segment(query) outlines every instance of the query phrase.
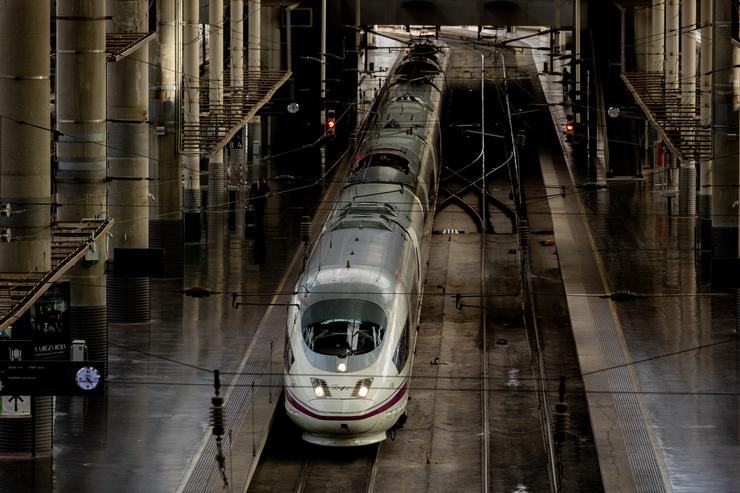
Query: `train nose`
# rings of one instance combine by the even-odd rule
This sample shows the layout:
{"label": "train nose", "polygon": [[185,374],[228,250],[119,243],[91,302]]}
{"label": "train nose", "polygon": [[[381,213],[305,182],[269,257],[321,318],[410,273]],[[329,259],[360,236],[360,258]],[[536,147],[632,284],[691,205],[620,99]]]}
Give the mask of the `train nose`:
{"label": "train nose", "polygon": [[341,434],[345,433],[350,434],[359,434],[366,433],[374,428],[379,420],[377,415],[368,413],[375,405],[374,400],[364,399],[360,400],[354,399],[314,399],[309,403],[312,408],[321,410],[323,415],[330,419],[319,420],[317,432],[322,433]]}
{"label": "train nose", "polygon": [[343,399],[319,398],[310,400],[305,404],[289,398],[287,410],[290,417],[304,430],[313,433],[331,435],[352,435],[363,434],[373,430],[378,423],[379,416],[368,411],[376,405],[375,401],[367,399]]}

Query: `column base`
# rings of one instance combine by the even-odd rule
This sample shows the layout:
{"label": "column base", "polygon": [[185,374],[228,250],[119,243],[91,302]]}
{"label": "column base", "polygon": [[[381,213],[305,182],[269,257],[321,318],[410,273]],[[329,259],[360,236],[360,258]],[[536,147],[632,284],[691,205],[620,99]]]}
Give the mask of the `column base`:
{"label": "column base", "polygon": [[738,227],[713,227],[711,230],[712,252],[712,285],[716,287],[733,288],[740,287],[740,259],[738,259]]}
{"label": "column base", "polygon": [[150,220],[149,225],[149,244],[151,248],[163,248],[165,252],[164,259],[164,277],[174,279],[183,277],[184,269],[184,256],[183,219],[175,220]]}
{"label": "column base", "polygon": [[199,243],[201,240],[201,216],[200,212],[186,212],[183,214],[184,224],[184,241],[187,243]]}
{"label": "column base", "polygon": [[109,273],[107,277],[106,292],[108,311],[108,320],[112,323],[144,323],[150,320],[151,307],[150,300],[150,285],[149,278],[118,278]]}
{"label": "column base", "polygon": [[0,417],[0,457],[11,459],[41,459],[50,457],[53,450],[53,426],[54,398],[50,396],[42,396],[40,397],[31,397],[31,416],[17,417]]}
{"label": "column base", "polygon": [[71,306],[69,311],[70,313],[70,332],[72,340],[79,339],[85,340],[88,353],[88,360],[101,361],[105,362],[105,373],[107,376],[108,346],[108,313],[106,305],[100,306]]}

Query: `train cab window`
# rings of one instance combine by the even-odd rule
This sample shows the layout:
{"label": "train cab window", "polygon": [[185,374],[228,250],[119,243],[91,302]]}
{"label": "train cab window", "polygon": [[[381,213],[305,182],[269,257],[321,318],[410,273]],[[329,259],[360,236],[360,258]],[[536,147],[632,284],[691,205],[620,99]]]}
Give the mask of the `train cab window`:
{"label": "train cab window", "polygon": [[373,303],[362,300],[347,300],[341,299],[321,301],[309,307],[303,317],[302,324],[304,341],[309,350],[319,354],[344,357],[348,356],[366,354],[381,346],[385,334],[386,318],[381,308]]}
{"label": "train cab window", "polygon": [[378,154],[374,154],[363,159],[360,163],[361,167],[372,167],[379,166],[392,167],[405,173],[409,173],[410,168],[408,159],[398,155],[387,153],[382,153]]}
{"label": "train cab window", "polygon": [[437,62],[433,59],[421,57],[410,57],[402,62],[397,69],[396,75],[401,82],[410,82],[423,81],[436,75],[441,71],[440,67]]}
{"label": "train cab window", "polygon": [[343,218],[348,216],[365,215],[372,215],[383,214],[396,216],[396,210],[395,206],[388,203],[368,202],[352,202],[343,208],[339,215]]}
{"label": "train cab window", "polygon": [[389,101],[394,102],[403,101],[410,102],[423,103],[423,99],[417,96],[407,94],[400,96],[394,97]]}
{"label": "train cab window", "polygon": [[339,229],[359,229],[361,230],[366,228],[377,229],[388,231],[393,231],[388,221],[383,219],[382,216],[378,218],[369,217],[365,218],[355,218],[337,221],[332,227],[332,231]]}

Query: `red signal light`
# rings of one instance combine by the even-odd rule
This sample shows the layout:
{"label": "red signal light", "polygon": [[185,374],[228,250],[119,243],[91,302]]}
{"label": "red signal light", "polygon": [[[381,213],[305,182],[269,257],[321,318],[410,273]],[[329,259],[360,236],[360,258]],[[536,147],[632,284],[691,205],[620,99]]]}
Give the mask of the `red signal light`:
{"label": "red signal light", "polygon": [[326,132],[330,134],[334,133],[336,125],[336,116],[334,110],[326,110]]}

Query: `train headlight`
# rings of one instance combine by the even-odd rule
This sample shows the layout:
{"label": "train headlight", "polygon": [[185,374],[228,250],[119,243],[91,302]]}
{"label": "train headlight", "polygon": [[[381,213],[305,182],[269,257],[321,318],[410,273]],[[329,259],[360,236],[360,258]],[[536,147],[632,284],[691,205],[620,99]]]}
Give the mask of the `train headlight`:
{"label": "train headlight", "polygon": [[346,361],[343,360],[338,362],[337,367],[336,367],[338,372],[345,373],[347,370],[347,365]]}
{"label": "train headlight", "polygon": [[357,383],[353,392],[353,396],[363,398],[367,397],[373,378],[366,378],[368,379],[359,380]]}
{"label": "train headlight", "polygon": [[324,389],[324,385],[326,384],[320,380],[315,378],[311,378],[310,381],[311,381],[311,385],[316,396],[316,397],[320,398],[325,397],[326,393]]}
{"label": "train headlight", "polygon": [[359,390],[358,393],[359,396],[364,398],[365,397],[366,397],[369,391],[369,389],[367,386],[363,385],[362,385]]}

